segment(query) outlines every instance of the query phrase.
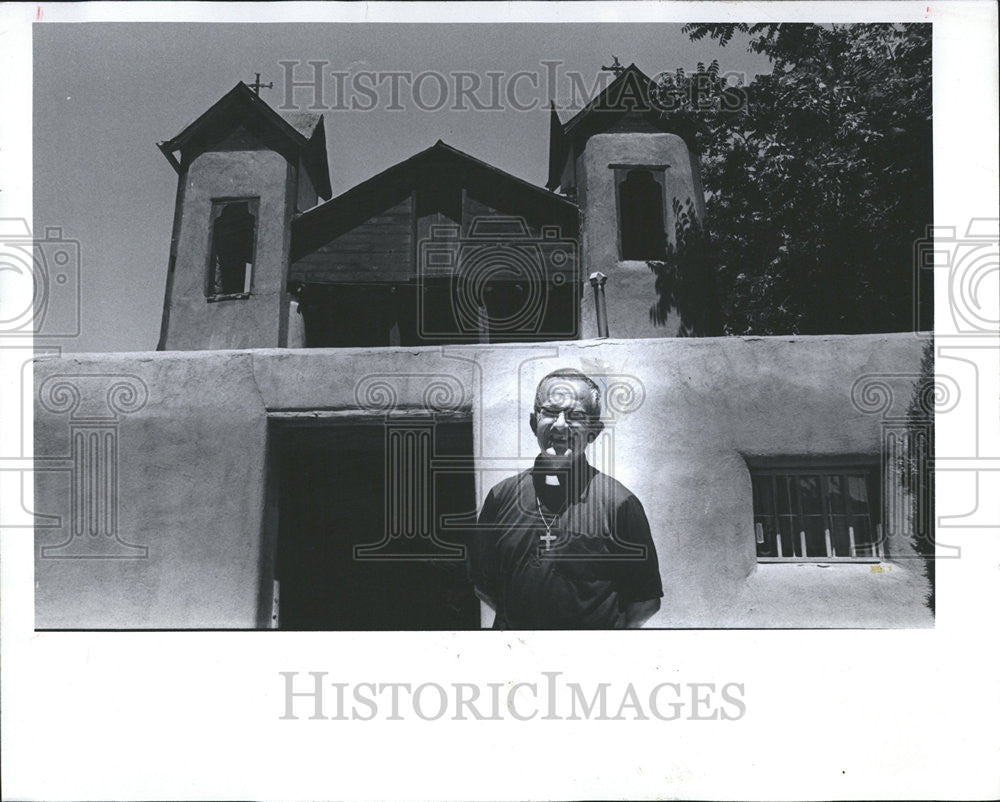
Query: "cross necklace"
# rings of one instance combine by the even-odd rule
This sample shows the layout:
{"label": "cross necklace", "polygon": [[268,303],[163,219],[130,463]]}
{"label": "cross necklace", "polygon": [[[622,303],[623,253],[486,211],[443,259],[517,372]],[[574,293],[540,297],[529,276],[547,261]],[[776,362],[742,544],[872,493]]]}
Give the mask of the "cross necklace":
{"label": "cross necklace", "polygon": [[552,529],[558,518],[558,514],[554,516],[551,523],[547,521],[541,507],[539,499],[536,496],[536,506],[546,531],[545,535],[539,535],[540,541],[545,542],[545,551],[551,551],[551,542],[559,538],[552,534]]}

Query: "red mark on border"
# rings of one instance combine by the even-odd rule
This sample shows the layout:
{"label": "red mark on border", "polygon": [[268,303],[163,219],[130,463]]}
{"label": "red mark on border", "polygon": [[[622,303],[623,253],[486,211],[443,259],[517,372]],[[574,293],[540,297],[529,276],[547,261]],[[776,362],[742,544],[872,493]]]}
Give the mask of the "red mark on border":
{"label": "red mark on border", "polygon": [[42,6],[37,6],[36,9],[36,21],[40,21],[42,19],[43,13],[41,7]]}

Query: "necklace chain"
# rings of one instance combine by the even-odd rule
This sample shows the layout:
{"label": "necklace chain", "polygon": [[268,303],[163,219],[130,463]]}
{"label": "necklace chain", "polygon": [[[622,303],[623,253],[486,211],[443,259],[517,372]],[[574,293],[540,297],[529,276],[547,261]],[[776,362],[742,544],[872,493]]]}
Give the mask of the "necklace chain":
{"label": "necklace chain", "polygon": [[540,500],[536,497],[536,506],[546,531],[544,536],[540,535],[540,540],[544,542],[546,551],[551,550],[551,543],[558,537],[551,534],[552,528],[558,519],[558,513],[554,516],[551,523],[547,521],[541,507]]}

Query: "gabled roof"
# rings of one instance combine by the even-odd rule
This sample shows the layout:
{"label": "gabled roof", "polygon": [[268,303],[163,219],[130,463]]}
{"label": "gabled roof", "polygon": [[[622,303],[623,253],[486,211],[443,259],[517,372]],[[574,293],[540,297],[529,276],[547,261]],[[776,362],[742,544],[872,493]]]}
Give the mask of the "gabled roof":
{"label": "gabled roof", "polygon": [[207,135],[235,125],[243,115],[250,115],[264,126],[268,132],[303,156],[304,161],[319,195],[328,199],[332,193],[329,178],[323,114],[296,111],[277,112],[242,82],[238,82],[235,86],[207,110],[171,139],[158,143],[158,147],[178,173],[183,167],[175,155],[179,150],[183,157],[185,151],[198,143]]}
{"label": "gabled roof", "polygon": [[434,145],[388,168],[335,197],[296,216],[292,223],[292,260],[312,250],[325,235],[325,231],[357,213],[360,208],[369,206],[373,198],[402,185],[419,186],[430,175],[440,177],[464,175],[470,184],[475,177],[480,185],[522,199],[525,207],[545,210],[544,214],[566,221],[572,220],[575,229],[578,212],[578,206],[566,198],[517,177],[438,140]]}
{"label": "gabled roof", "polygon": [[589,137],[610,130],[623,131],[676,133],[684,137],[663,114],[656,97],[657,84],[632,63],[582,109],[564,124],[560,123],[554,107],[551,112],[549,162],[547,188],[553,191],[561,185],[564,169],[571,154],[579,155]]}
{"label": "gabled roof", "polygon": [[651,95],[656,86],[655,82],[639,69],[635,64],[631,63],[627,68],[617,76],[604,90],[599,93],[580,111],[564,124],[563,129],[566,134],[572,134],[576,128],[584,126],[595,114],[624,113],[631,110],[640,111],[654,111],[655,108],[651,102]]}

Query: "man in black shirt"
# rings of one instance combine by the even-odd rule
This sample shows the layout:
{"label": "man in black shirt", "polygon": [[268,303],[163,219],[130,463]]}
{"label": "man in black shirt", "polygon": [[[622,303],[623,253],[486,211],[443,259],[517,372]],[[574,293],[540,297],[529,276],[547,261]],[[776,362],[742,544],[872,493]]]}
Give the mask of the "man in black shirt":
{"label": "man in black shirt", "polygon": [[645,513],[639,500],[619,482],[588,465],[584,450],[602,430],[599,386],[587,376],[569,368],[549,373],[538,385],[530,424],[541,451],[532,468],[497,484],[487,495],[471,544],[470,572],[478,596],[496,610],[494,629],[571,629],[639,627],[659,609],[662,590],[656,554]]}

